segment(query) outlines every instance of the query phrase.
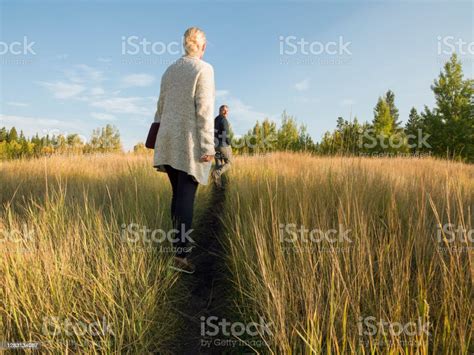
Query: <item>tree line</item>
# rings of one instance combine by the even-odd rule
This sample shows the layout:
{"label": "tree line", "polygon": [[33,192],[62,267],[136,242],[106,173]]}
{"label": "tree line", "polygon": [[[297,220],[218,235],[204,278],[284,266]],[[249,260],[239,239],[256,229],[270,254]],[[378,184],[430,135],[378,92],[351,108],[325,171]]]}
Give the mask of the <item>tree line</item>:
{"label": "tree line", "polygon": [[[422,112],[412,108],[405,126],[401,124],[398,110],[395,103],[395,93],[389,89],[383,96],[378,98],[371,121],[359,122],[357,117],[347,120],[342,117],[338,118],[335,130],[325,133],[320,142],[314,142],[304,124],[299,124],[295,118],[283,112],[280,125],[267,118],[261,122],[257,121],[253,128],[239,138],[230,132],[233,151],[237,154],[258,154],[276,151],[303,151],[321,155],[365,155],[369,156],[430,155],[470,162],[474,162],[474,80],[464,78],[461,62],[453,54],[431,86],[435,99],[435,108],[425,106]],[[116,152],[123,150],[118,129],[111,125],[93,130],[91,139],[87,142],[77,134],[49,136],[26,138],[22,132],[18,133],[15,127],[8,130],[4,127],[0,129],[0,159],[11,159],[55,154],[74,153]],[[142,142],[134,147],[134,153],[141,153],[147,150]]]}
{"label": "tree line", "polygon": [[8,130],[4,127],[0,128],[0,159],[6,160],[7,159],[28,158],[56,154],[79,154],[113,152],[122,151],[122,147],[120,139],[120,134],[117,128],[111,125],[93,130],[91,138],[88,142],[78,134],[70,134],[66,135],[62,134],[48,134],[42,137],[37,134],[30,138],[25,137],[21,130],[19,134],[15,126]]}
{"label": "tree line", "polygon": [[357,117],[347,120],[339,116],[335,131],[325,133],[320,142],[314,143],[308,133],[305,125],[298,125],[295,118],[283,112],[280,127],[266,118],[262,123],[258,122],[242,137],[233,140],[234,150],[239,153],[263,153],[278,150],[305,151],[322,155],[405,156],[431,155],[470,162],[474,162],[474,80],[464,78],[461,63],[454,54],[431,86],[435,99],[435,107],[431,109],[425,105],[424,110],[419,113],[415,108],[411,109],[407,122],[402,126],[396,105],[394,91],[388,90],[377,102],[374,108],[373,119],[369,122],[360,122]]}

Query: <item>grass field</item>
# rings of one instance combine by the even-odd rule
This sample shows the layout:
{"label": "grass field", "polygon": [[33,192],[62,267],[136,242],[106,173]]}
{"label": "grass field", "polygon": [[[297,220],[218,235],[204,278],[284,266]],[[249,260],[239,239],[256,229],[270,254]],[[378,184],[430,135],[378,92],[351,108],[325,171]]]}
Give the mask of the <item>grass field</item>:
{"label": "grass field", "polygon": [[[245,323],[263,321],[269,326],[242,337],[249,350],[262,353],[421,353],[446,352],[467,354],[473,351],[473,289],[474,269],[473,234],[474,166],[432,159],[319,158],[301,154],[277,153],[272,155],[237,158],[225,190],[225,207],[217,217],[226,230],[221,237],[231,290],[231,309],[228,319]],[[50,352],[70,350],[92,353],[142,353],[147,350],[174,353],[169,339],[180,339],[185,320],[176,310],[186,291],[180,286],[184,277],[167,269],[171,254],[142,238],[135,242],[123,239],[123,225],[133,225],[170,230],[169,211],[170,189],[165,175],[156,173],[150,166],[151,157],[136,155],[99,155],[95,156],[60,156],[35,160],[2,162],[0,170],[0,237],[0,284],[0,342],[39,342]],[[212,186],[199,187],[194,220],[199,221],[209,207]]]}

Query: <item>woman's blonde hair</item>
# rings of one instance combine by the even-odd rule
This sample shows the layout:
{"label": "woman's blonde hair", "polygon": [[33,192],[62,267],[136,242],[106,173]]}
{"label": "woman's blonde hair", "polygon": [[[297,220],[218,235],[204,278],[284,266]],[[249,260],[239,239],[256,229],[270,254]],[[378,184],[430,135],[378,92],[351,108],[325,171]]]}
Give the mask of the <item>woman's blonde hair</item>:
{"label": "woman's blonde hair", "polygon": [[196,27],[192,27],[187,29],[184,35],[184,49],[187,55],[193,55],[197,54],[202,47],[206,41],[205,33],[200,29]]}

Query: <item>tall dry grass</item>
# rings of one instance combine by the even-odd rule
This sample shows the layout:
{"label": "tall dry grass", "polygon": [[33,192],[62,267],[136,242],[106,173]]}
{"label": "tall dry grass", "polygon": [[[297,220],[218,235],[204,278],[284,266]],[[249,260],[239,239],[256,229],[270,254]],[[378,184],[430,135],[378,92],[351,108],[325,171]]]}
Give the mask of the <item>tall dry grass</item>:
{"label": "tall dry grass", "polygon": [[[271,335],[265,333],[260,337],[268,345],[254,349],[262,353],[431,353],[435,352],[466,353],[472,352],[473,276],[472,242],[466,242],[472,221],[474,167],[462,164],[433,160],[338,158],[317,158],[306,155],[281,153],[263,157],[238,158],[230,173],[230,183],[226,190],[226,205],[220,216],[226,230],[226,258],[234,286],[235,313],[229,320],[258,321],[260,317],[271,324]],[[48,352],[114,353],[173,352],[167,340],[179,338],[182,327],[175,306],[187,298],[180,290],[176,274],[168,271],[169,255],[141,243],[131,245],[120,239],[120,225],[133,223],[151,228],[170,228],[168,210],[170,191],[166,177],[152,170],[149,156],[112,155],[59,157],[0,163],[0,232],[2,253],[0,259],[0,339],[13,342],[30,341],[40,342]],[[349,240],[309,242],[281,231],[288,224],[309,229],[345,229]],[[392,335],[387,327],[371,335],[363,334],[367,317],[388,322],[429,324],[429,335],[423,333]],[[197,222],[208,203],[209,188],[200,188],[196,208]],[[98,323],[97,333],[63,334],[74,325],[88,325]],[[463,230],[452,243],[449,234],[443,233],[438,241],[439,227],[448,223]],[[52,328],[61,331],[52,335]]]}
{"label": "tall dry grass", "polygon": [[[268,345],[256,351],[279,353],[433,353],[437,352],[466,354],[473,351],[473,244],[467,240],[473,219],[474,167],[457,163],[427,159],[318,158],[310,156],[280,153],[269,156],[238,159],[231,171],[223,222],[227,229],[228,260],[237,292],[236,303],[241,319],[256,321],[261,317],[271,324],[272,335],[263,332],[261,337]],[[283,231],[287,224],[324,231],[342,228],[349,231],[347,239],[306,242],[300,237]],[[438,227],[448,223],[462,229],[456,241],[450,242],[451,235],[442,232],[438,242]],[[429,334],[412,328],[400,333],[395,322],[405,325],[416,321],[429,325]],[[391,331],[388,325],[374,329],[368,325],[380,321],[391,322],[395,328]]]}
{"label": "tall dry grass", "polygon": [[140,353],[147,350],[167,351],[165,341],[174,336],[179,323],[172,309],[177,296],[173,294],[177,276],[168,269],[170,254],[160,253],[144,241],[132,244],[121,239],[121,225],[133,223],[150,228],[170,229],[168,209],[170,198],[170,190],[166,176],[153,170],[150,165],[150,158],[130,155],[44,157],[37,160],[3,162],[0,169],[0,230],[2,234],[0,264],[0,292],[1,340],[12,342],[40,342],[44,352],[117,353]]}

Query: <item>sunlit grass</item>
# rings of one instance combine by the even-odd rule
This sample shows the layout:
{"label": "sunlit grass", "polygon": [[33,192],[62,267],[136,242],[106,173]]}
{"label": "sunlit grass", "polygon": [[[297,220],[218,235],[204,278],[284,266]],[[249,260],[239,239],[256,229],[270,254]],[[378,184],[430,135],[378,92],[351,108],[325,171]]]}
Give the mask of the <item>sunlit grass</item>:
{"label": "sunlit grass", "polygon": [[[165,341],[175,335],[177,319],[171,307],[170,291],[177,278],[175,273],[168,272],[169,255],[160,253],[145,243],[125,243],[120,237],[121,225],[133,223],[150,228],[170,228],[168,211],[170,193],[165,175],[156,173],[150,166],[149,157],[114,155],[113,156],[57,157],[26,161],[15,161],[2,164],[0,181],[1,193],[0,227],[4,234],[0,246],[2,250],[0,264],[2,339],[13,342],[36,341],[50,351],[79,350],[83,352],[112,353],[128,352],[137,353],[146,349],[163,351]],[[97,321],[101,325],[96,333],[66,327],[68,321],[75,325],[90,325]],[[10,231],[22,231],[13,238],[4,237]]]}
{"label": "sunlit grass", "polygon": [[[365,352],[412,352],[427,353],[441,351],[465,354],[472,350],[473,283],[473,261],[472,242],[467,241],[468,231],[472,229],[472,212],[474,167],[437,160],[401,159],[317,158],[311,156],[280,153],[271,156],[238,159],[231,172],[224,223],[227,227],[228,259],[238,294],[236,298],[241,317],[247,321],[262,318],[273,323],[272,336],[262,334],[270,349],[277,353],[327,352],[332,353]],[[281,241],[282,227],[288,224],[324,231],[343,228],[350,240],[304,242],[299,235],[291,241]],[[429,335],[419,331],[416,335],[393,335],[387,327],[371,336],[358,332],[361,324],[363,331],[372,332],[363,324],[365,317],[374,317],[375,321],[397,322],[403,324],[419,321],[430,324]],[[438,241],[438,227],[449,223],[464,230],[455,242],[447,242],[449,235]]]}
{"label": "sunlit grass", "polygon": [[[237,158],[230,172],[225,208],[220,215],[227,234],[221,237],[225,244],[226,260],[230,269],[229,278],[235,286],[232,298],[237,317],[245,322],[258,321],[260,317],[271,324],[271,333],[260,336],[267,345],[254,350],[264,353],[398,353],[473,352],[473,252],[467,231],[472,230],[474,174],[473,166],[431,159],[320,158],[302,154],[278,153],[273,155]],[[150,166],[150,156],[111,155],[55,157],[0,163],[0,228],[2,232],[0,266],[0,340],[16,342],[36,341],[51,351],[77,350],[82,353],[141,353],[151,350],[170,353],[169,340],[180,338],[180,315],[175,312],[175,306],[186,297],[180,293],[178,276],[167,269],[170,255],[144,245],[124,242],[120,236],[122,224],[134,223],[151,228],[170,229],[169,212],[170,190],[166,175],[156,173]],[[359,328],[366,317],[404,324],[418,321],[430,324],[429,333],[391,335],[388,328],[371,336],[360,334]],[[282,241],[282,228],[289,224],[310,229],[347,231],[346,237],[335,241],[306,242],[298,236],[289,236],[294,242]],[[64,335],[66,321],[76,324],[101,323],[98,334]],[[200,188],[196,206],[196,222],[209,201],[210,187]],[[450,223],[461,231],[452,243],[449,234],[439,232],[439,226]],[[51,317],[59,319],[62,334],[51,334]],[[101,328],[104,322],[113,333]]]}

